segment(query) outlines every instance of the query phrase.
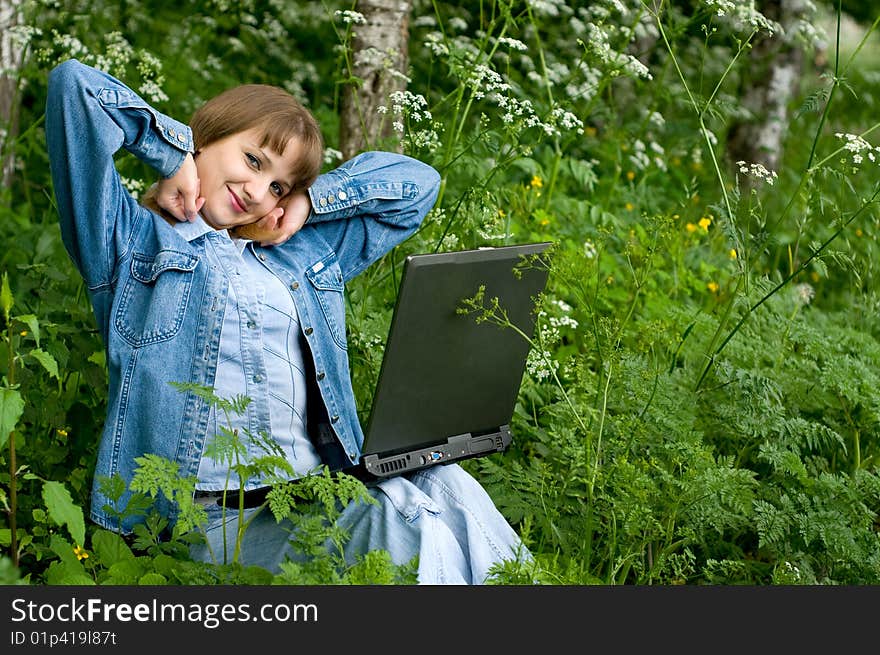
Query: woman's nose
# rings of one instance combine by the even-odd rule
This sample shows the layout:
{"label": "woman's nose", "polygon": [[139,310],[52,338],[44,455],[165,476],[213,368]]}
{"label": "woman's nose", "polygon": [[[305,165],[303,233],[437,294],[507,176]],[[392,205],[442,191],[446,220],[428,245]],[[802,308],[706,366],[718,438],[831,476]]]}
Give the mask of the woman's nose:
{"label": "woman's nose", "polygon": [[244,186],[244,191],[250,201],[255,204],[259,204],[265,199],[266,195],[269,191],[269,184],[258,178],[247,182]]}

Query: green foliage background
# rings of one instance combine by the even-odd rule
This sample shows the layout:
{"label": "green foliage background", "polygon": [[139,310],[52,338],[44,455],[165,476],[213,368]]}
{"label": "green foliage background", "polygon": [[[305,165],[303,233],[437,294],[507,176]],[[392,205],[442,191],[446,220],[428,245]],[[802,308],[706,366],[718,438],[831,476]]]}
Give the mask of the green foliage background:
{"label": "green foliage background", "polygon": [[[828,29],[818,45],[807,28],[784,35],[808,55],[775,177],[756,178],[726,154],[726,134],[746,114],[741,99],[751,44],[767,30],[752,14],[737,16],[721,2],[590,2],[475,0],[451,3],[416,0],[411,21],[409,97],[389,99],[387,117],[400,123],[406,152],[433,164],[444,176],[440,199],[419,233],[348,286],[350,352],[359,406],[369,408],[402,260],[409,253],[545,240],[556,243],[549,283],[513,423],[514,443],[508,453],[466,463],[531,548],[535,562],[500,566],[495,582],[559,584],[874,584],[880,583],[878,391],[877,164],[868,148],[857,163],[842,134],[860,135],[868,145],[876,125],[880,71],[874,11],[863,4],[837,40],[837,2],[818,5],[806,22]],[[0,191],[0,266],[9,279],[1,357],[4,426],[9,423],[19,463],[13,472],[5,449],[0,489],[8,510],[12,475],[17,475],[18,567],[4,563],[0,576],[30,583],[137,581],[146,584],[271,580],[261,573],[200,568],[186,559],[185,534],[164,545],[155,537],[162,526],[150,524],[134,547],[78,521],[85,506],[105,401],[104,355],[82,286],[60,243],[41,119],[47,70],[70,55],[101,66],[139,90],[162,111],[185,120],[201,102],[234,83],[259,82],[284,85],[315,111],[330,147],[336,145],[340,92],[351,82],[350,21],[351,3],[272,0],[29,1],[25,3],[20,38],[26,40],[14,182]],[[286,570],[286,583],[412,581],[376,559],[340,579],[339,567]],[[117,164],[136,192],[154,175],[125,154]],[[0,544],[11,545],[9,523],[0,528]]]}

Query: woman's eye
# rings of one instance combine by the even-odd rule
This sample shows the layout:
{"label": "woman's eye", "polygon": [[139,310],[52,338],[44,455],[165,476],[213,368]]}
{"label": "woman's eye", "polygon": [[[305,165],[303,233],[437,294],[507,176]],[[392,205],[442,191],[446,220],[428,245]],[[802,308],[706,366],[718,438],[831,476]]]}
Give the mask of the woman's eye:
{"label": "woman's eye", "polygon": [[282,186],[277,182],[273,182],[270,186],[272,193],[278,197],[282,196],[284,194],[284,190]]}
{"label": "woman's eye", "polygon": [[249,164],[253,166],[258,169],[260,168],[260,160],[255,156],[250,153],[245,153]]}

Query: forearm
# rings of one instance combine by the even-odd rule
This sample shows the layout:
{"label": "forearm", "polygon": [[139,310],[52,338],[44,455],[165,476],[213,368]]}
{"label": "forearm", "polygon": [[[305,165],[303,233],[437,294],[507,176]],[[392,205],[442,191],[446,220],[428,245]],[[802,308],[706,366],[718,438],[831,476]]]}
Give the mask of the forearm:
{"label": "forearm", "polygon": [[439,183],[439,175],[431,166],[408,156],[387,152],[367,152],[356,156],[335,169],[318,177],[308,191],[312,207],[308,219],[308,223],[345,219],[357,214],[370,216],[375,220],[405,228],[416,228],[434,203]]}
{"label": "forearm", "polygon": [[307,192],[312,206],[306,225],[317,229],[337,253],[344,276],[347,280],[358,274],[373,262],[414,233],[436,200],[439,189],[440,176],[431,166],[407,156],[385,152],[367,152],[355,157],[336,169],[318,177]]}

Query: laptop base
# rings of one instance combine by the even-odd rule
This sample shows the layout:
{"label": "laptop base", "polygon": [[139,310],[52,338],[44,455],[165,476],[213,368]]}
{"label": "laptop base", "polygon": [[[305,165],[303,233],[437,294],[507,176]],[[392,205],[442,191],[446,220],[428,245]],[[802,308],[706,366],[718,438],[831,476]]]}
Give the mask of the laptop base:
{"label": "laptop base", "polygon": [[466,433],[449,437],[445,443],[401,453],[390,455],[369,454],[363,456],[361,464],[357,467],[366,479],[378,479],[387,478],[423,469],[438,464],[448,463],[491,453],[504,451],[511,443],[511,434],[508,425],[503,425],[496,431],[476,435]]}

